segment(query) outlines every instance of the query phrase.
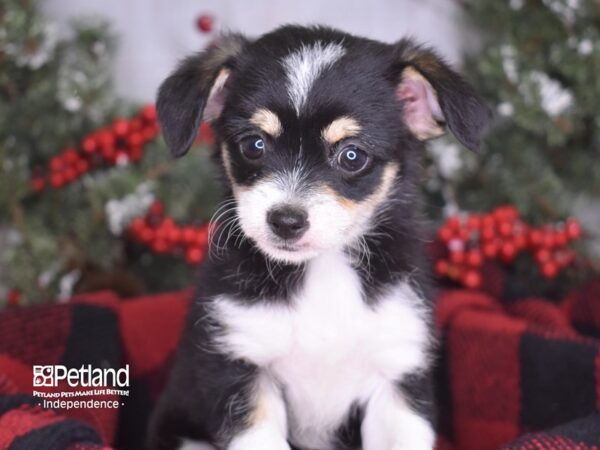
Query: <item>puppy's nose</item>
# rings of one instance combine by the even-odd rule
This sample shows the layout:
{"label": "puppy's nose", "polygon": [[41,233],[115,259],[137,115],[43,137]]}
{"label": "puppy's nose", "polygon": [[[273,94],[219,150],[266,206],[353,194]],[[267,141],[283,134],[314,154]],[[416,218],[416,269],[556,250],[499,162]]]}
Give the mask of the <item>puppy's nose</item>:
{"label": "puppy's nose", "polygon": [[278,236],[284,239],[297,239],[301,237],[308,228],[309,224],[307,214],[304,210],[288,206],[282,206],[271,209],[267,215],[267,221],[272,231]]}

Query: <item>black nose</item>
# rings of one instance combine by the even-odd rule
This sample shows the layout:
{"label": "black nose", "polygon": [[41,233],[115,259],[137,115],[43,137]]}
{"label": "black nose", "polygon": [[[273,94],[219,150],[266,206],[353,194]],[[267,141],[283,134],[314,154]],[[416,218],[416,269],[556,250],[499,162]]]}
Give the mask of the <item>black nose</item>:
{"label": "black nose", "polygon": [[306,212],[304,210],[288,206],[273,208],[267,215],[267,221],[272,231],[278,236],[284,239],[297,239],[307,230],[309,225]]}

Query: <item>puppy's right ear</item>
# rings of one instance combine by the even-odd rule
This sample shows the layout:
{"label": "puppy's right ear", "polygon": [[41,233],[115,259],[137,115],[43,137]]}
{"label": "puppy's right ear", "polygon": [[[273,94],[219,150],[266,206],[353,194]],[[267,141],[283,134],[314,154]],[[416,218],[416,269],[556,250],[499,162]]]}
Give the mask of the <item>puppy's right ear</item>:
{"label": "puppy's right ear", "polygon": [[248,41],[243,36],[236,34],[228,34],[220,37],[204,51],[183,60],[178,67],[162,84],[159,89],[157,101],[157,113],[164,139],[175,157],[183,156],[189,149],[196,137],[201,120],[210,121],[218,118],[223,108],[227,93],[227,81],[231,72],[231,63],[241,52]]}

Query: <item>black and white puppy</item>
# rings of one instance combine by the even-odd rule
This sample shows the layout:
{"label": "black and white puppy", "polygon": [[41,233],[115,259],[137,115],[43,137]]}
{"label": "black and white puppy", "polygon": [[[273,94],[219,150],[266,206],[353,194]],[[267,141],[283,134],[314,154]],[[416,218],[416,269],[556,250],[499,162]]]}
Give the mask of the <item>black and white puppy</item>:
{"label": "black and white puppy", "polygon": [[188,57],[160,87],[157,109],[165,140],[175,156],[185,155],[194,140],[201,120],[212,121],[216,135],[215,157],[225,179],[226,197],[217,216],[211,257],[201,268],[198,294],[193,305],[170,380],[150,423],[150,445],[152,449],[205,448],[198,441],[228,450],[269,450],[300,449],[431,450],[434,445],[430,369],[432,344],[430,289],[422,246],[422,227],[418,214],[419,162],[426,140],[443,134],[446,125],[467,148],[476,149],[490,113],[475,92],[432,51],[405,40],[388,45],[323,27],[285,26],[252,41],[238,35],[225,35],[204,52]]}

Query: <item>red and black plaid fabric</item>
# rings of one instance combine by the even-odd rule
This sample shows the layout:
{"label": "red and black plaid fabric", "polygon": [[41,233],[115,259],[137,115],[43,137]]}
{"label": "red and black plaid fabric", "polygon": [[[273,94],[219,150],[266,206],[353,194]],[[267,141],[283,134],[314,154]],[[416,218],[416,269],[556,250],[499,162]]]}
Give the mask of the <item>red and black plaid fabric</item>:
{"label": "red and black plaid fabric", "polygon": [[[459,450],[526,449],[596,449],[600,447],[600,417],[597,412],[600,405],[600,292],[600,280],[596,280],[558,305],[539,299],[526,299],[504,305],[485,294],[463,291],[448,291],[439,296],[437,322],[443,336],[444,348],[441,367],[442,393],[441,418],[445,437]],[[518,441],[507,443],[524,434]]]}
{"label": "red and black plaid fabric", "polygon": [[[599,279],[556,305],[541,299],[525,299],[506,306],[486,294],[466,291],[445,291],[440,297],[436,320],[443,337],[438,377],[439,385],[441,431],[438,450],[548,450],[571,449],[588,450],[600,448],[600,302],[600,283]],[[81,296],[66,304],[8,311],[0,314],[0,449],[39,449],[99,450],[103,448],[138,449],[142,446],[145,425],[153,404],[164,385],[183,325],[191,290],[123,301],[108,293]],[[69,367],[91,364],[96,367],[120,367],[130,364],[130,396],[120,399],[121,409],[50,411],[40,408],[32,396],[32,368],[33,364],[62,364]]]}

